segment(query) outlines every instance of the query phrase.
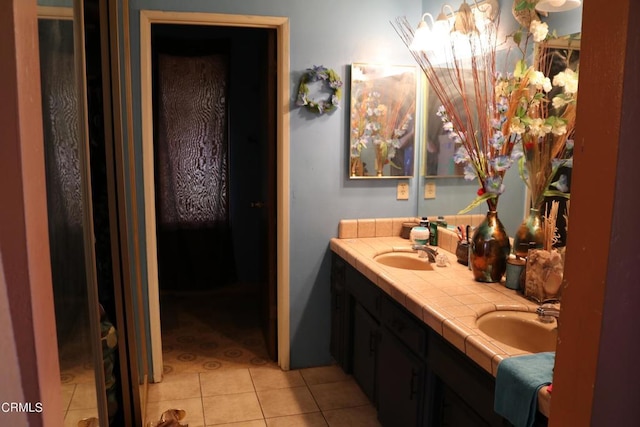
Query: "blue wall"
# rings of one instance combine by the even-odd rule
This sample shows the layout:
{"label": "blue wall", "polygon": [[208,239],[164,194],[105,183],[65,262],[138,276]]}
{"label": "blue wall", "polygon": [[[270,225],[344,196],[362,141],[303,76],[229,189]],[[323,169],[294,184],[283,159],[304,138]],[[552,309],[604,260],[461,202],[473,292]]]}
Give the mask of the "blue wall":
{"label": "blue wall", "polygon": [[[396,180],[367,180],[349,181],[347,173],[348,89],[339,109],[330,115],[315,116],[292,105],[291,124],[291,189],[291,269],[290,273],[291,331],[291,367],[296,368],[329,363],[329,242],[330,238],[336,236],[338,221],[343,218],[413,216],[417,210],[416,196],[407,201],[396,201]],[[334,69],[347,81],[349,64],[356,62],[385,62],[402,65],[414,65],[413,60],[388,21],[402,15],[419,17],[421,9],[420,0],[373,0],[364,5],[357,0],[327,1],[320,3],[290,0],[258,1],[216,1],[140,0],[131,2],[131,43],[136,156],[140,156],[139,41],[139,10],[143,9],[282,16],[289,17],[291,34],[290,57],[291,70],[290,91],[295,98],[299,76],[310,66],[321,65]],[[140,194],[139,211],[143,208]],[[139,189],[143,178],[138,176]]]}
{"label": "blue wall", "polygon": [[[410,180],[411,196],[409,201],[396,201],[396,180],[348,180],[348,128],[349,64],[356,62],[414,65],[413,59],[389,22],[399,16],[406,16],[417,23],[423,10],[437,13],[441,2],[429,0],[371,0],[365,3],[358,0],[330,0],[322,2],[304,2],[297,0],[272,0],[268,2],[257,0],[190,0],[130,0],[131,40],[135,156],[141,159],[139,37],[139,11],[143,9],[257,15],[285,16],[290,19],[291,42],[290,49],[290,92],[295,99],[299,78],[306,68],[319,64],[335,69],[347,83],[340,109],[328,115],[316,116],[291,104],[291,189],[291,268],[290,272],[291,336],[291,368],[297,368],[330,363],[329,346],[329,239],[337,235],[338,220],[346,218],[413,216],[418,214],[422,183],[416,166],[416,176]],[[438,185],[438,198],[421,204],[420,213],[437,214],[451,214],[465,206],[474,196],[476,184],[458,180],[447,180]],[[522,216],[524,194],[514,191],[501,201],[501,218],[508,217],[508,230],[514,229]],[[502,12],[502,22],[516,23],[510,16],[511,1]],[[139,212],[143,212],[142,191],[138,192]],[[515,173],[508,182],[521,185]],[[142,175],[137,178],[138,188],[142,189]],[[139,229],[144,230],[143,218],[140,218]]]}

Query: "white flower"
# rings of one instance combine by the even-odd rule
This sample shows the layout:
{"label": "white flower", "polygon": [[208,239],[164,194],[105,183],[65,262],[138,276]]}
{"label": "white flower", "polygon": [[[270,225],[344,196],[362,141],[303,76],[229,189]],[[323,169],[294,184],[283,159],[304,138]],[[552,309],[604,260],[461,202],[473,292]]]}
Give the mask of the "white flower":
{"label": "white flower", "polygon": [[572,70],[567,68],[564,71],[557,73],[553,80],[553,85],[556,86],[564,87],[564,92],[568,94],[575,94],[578,89],[578,74]]}
{"label": "white flower", "polygon": [[531,134],[538,137],[542,137],[551,132],[551,126],[545,123],[544,119],[538,118],[533,118],[529,126]]}
{"label": "white flower", "polygon": [[510,126],[510,132],[516,134],[520,135],[525,132],[525,127],[518,117],[514,117],[511,119]]}
{"label": "white flower", "polygon": [[551,130],[552,133],[557,136],[565,134],[567,131],[566,125],[563,121],[557,120],[554,124]]}
{"label": "white flower", "polygon": [[542,22],[538,20],[533,20],[530,25],[529,31],[532,33],[534,42],[540,42],[544,40],[547,36],[549,30],[547,24]]}
{"label": "white flower", "polygon": [[532,71],[530,75],[529,80],[530,84],[534,85],[539,91],[541,89],[548,93],[552,88],[551,82],[549,78],[545,76],[543,72],[537,71]]}
{"label": "white flower", "polygon": [[495,89],[494,89],[496,97],[503,97],[507,96],[508,81],[500,81],[495,85]]}
{"label": "white flower", "polygon": [[557,110],[563,107],[568,104],[564,97],[560,96],[555,96],[552,101],[553,108]]}
{"label": "white flower", "polygon": [[540,71],[532,70],[530,74],[529,81],[532,85],[541,85],[545,77],[544,75],[545,74]]}
{"label": "white flower", "polygon": [[578,82],[577,75],[575,76],[577,77],[568,79],[568,80],[565,84],[565,93],[569,94],[573,94],[577,93],[578,87]]}

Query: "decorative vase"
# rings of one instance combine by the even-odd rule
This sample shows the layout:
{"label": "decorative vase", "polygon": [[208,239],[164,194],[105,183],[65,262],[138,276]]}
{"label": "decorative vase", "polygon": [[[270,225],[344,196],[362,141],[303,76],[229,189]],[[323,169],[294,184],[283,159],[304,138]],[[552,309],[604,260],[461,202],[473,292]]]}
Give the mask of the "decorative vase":
{"label": "decorative vase", "polygon": [[351,176],[353,177],[360,176],[364,176],[364,169],[362,161],[360,157],[351,157]]}
{"label": "decorative vase", "polygon": [[506,270],[507,259],[510,252],[510,244],[508,236],[503,225],[499,219],[496,211],[490,210],[481,224],[475,230],[471,240],[470,255],[471,268],[475,279],[480,282],[499,282],[502,278]]}
{"label": "decorative vase", "polygon": [[541,227],[542,221],[539,210],[535,208],[531,208],[528,216],[520,225],[514,237],[514,252],[517,257],[526,258],[527,256],[528,250],[532,248],[531,242],[535,243],[533,248],[538,249],[542,248],[544,238],[542,226]]}
{"label": "decorative vase", "polygon": [[562,288],[564,261],[563,257],[560,251],[553,249],[551,251],[540,249],[533,249],[529,251],[526,263],[526,271],[525,288],[524,293],[526,297],[540,304],[548,302],[555,302],[560,300]]}
{"label": "decorative vase", "polygon": [[378,177],[382,177],[383,175],[383,169],[385,164],[386,158],[386,154],[382,151],[386,151],[382,145],[378,145],[375,150],[376,154],[375,163],[375,167],[376,173]]}

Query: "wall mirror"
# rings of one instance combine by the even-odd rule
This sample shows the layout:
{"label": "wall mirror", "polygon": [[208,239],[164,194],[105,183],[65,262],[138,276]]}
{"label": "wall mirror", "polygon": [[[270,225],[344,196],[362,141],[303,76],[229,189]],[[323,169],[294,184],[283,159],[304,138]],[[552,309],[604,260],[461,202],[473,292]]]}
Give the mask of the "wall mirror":
{"label": "wall mirror", "polygon": [[[580,46],[581,33],[576,33],[548,40],[536,44],[534,52],[538,69],[548,70],[548,76],[552,80],[555,75],[568,68],[577,72],[579,68]],[[561,197],[545,197],[545,205],[547,205],[552,201],[559,201],[559,207],[557,224],[559,239],[557,246],[561,247],[566,245],[567,234],[566,223],[566,218],[568,215],[568,200]],[[562,179],[566,187],[561,189],[563,192],[571,193],[571,167],[565,166],[561,166],[552,180],[553,183]],[[555,87],[548,95],[549,100],[553,97],[557,91]],[[573,135],[568,138],[572,139]],[[530,200],[528,196],[526,200]]]}
{"label": "wall mirror", "polygon": [[[464,165],[455,164],[452,157],[460,146],[450,139],[444,131],[442,123],[436,113],[441,103],[427,81],[424,78],[423,91],[426,101],[425,109],[426,123],[425,139],[420,161],[422,166],[421,174],[429,178],[444,177],[462,177],[464,173]],[[551,77],[568,67],[576,71],[579,63],[580,34],[578,33],[548,40],[542,43],[538,43],[535,48],[536,61],[546,69],[551,70]],[[471,111],[478,107],[472,105]]]}
{"label": "wall mirror", "polygon": [[368,178],[413,178],[415,153],[417,76],[416,66],[401,66],[354,63],[351,67],[350,130],[350,154],[349,175],[351,179]]}
{"label": "wall mirror", "polygon": [[536,62],[542,66],[550,70],[550,79],[559,72],[567,68],[577,71],[579,67],[581,33],[572,34],[547,40],[536,44],[535,48]]}
{"label": "wall mirror", "polygon": [[[442,121],[437,115],[438,109],[442,104],[425,77],[422,91],[423,91],[426,101],[425,105],[426,129],[421,152],[422,175],[429,178],[442,177],[464,177],[464,165],[455,163],[453,159],[455,153],[461,144],[453,141],[444,130]],[[457,90],[451,89],[448,97],[453,99],[455,105],[460,105],[459,111],[465,111],[462,107],[463,100]],[[472,81],[473,77],[470,71],[463,71],[463,77],[467,82],[464,87],[473,87]],[[478,108],[472,97],[467,96],[470,111],[474,111]],[[448,73],[442,71],[443,82]]]}

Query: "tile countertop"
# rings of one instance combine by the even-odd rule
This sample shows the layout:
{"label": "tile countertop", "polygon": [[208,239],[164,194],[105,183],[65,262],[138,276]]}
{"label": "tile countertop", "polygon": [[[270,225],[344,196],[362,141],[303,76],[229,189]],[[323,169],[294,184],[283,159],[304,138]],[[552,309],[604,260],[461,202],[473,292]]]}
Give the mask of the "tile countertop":
{"label": "tile countertop", "polygon": [[[398,237],[368,237],[366,238],[332,238],[330,244],[331,250],[340,256],[408,310],[492,375],[496,375],[498,365],[504,358],[528,353],[497,341],[480,331],[476,325],[476,318],[491,311],[503,309],[535,312],[538,305],[522,297],[513,290],[506,288],[503,283],[482,283],[474,280],[471,272],[467,267],[456,262],[456,256],[440,246],[437,251],[448,256],[450,263],[445,267],[437,267],[434,263],[433,271],[422,271],[404,270],[382,265],[372,260],[376,255],[391,251],[411,251],[409,240]],[[539,411],[548,417],[550,402],[550,394],[544,386],[538,394]]]}

